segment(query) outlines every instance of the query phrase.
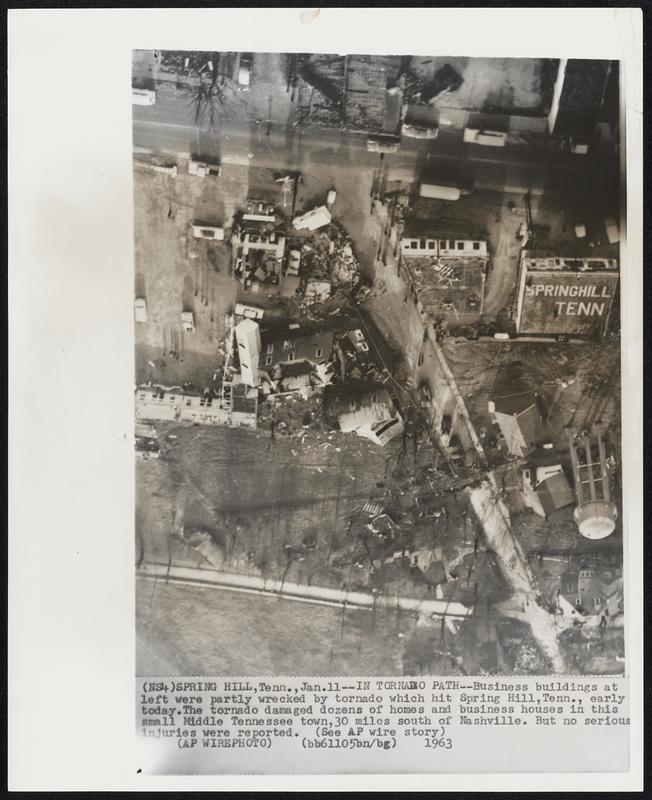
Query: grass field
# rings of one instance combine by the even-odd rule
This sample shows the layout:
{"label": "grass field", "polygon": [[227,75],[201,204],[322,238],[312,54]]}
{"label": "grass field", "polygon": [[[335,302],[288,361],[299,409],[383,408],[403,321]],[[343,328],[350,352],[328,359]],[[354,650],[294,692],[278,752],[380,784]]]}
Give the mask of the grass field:
{"label": "grass field", "polygon": [[402,674],[403,638],[398,637],[397,623],[404,634],[415,625],[412,617],[397,618],[394,613],[378,611],[375,617],[371,612],[348,610],[343,617],[340,609],[212,589],[177,585],[138,579],[136,616],[137,634],[137,675],[391,675]]}

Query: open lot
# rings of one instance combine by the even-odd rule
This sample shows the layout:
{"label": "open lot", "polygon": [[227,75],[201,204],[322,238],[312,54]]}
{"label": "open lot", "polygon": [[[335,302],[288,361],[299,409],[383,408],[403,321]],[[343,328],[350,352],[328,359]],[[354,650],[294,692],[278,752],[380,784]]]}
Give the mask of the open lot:
{"label": "open lot", "polygon": [[413,617],[378,611],[375,616],[369,611],[347,610],[343,616],[340,609],[226,591],[138,579],[136,590],[137,647],[136,654],[136,673],[143,675],[401,675],[404,644],[398,633],[407,634],[415,625]]}
{"label": "open lot", "polygon": [[[444,597],[472,605],[478,601],[491,603],[505,597],[504,586],[479,541],[462,502],[455,494],[433,496],[431,487],[448,482],[448,474],[433,465],[433,453],[428,442],[409,444],[407,451],[399,436],[384,449],[353,434],[329,433],[309,405],[288,401],[289,417],[278,410],[272,412],[276,420],[273,438],[269,429],[270,410],[261,410],[261,426],[257,432],[220,428],[172,426],[161,432],[162,458],[137,462],[136,528],[138,561],[212,568],[205,558],[188,544],[183,532],[207,531],[225,555],[223,570],[336,588],[379,590],[393,594],[428,598],[435,587],[400,561],[382,566],[383,543],[370,538],[367,546],[359,536],[369,535],[359,518],[363,506],[370,498],[386,507],[398,522],[397,538],[409,548],[436,546],[456,576],[443,585]],[[414,519],[415,497],[426,496],[447,510],[441,519]],[[370,570],[369,547],[374,550],[375,568]]]}
{"label": "open lot", "polygon": [[555,74],[550,68],[549,60],[529,59],[470,58],[437,56],[433,57],[412,57],[410,65],[421,81],[431,80],[437,71],[448,64],[459,73],[464,82],[455,92],[444,94],[436,102],[437,106],[495,113],[545,115],[551,97]]}

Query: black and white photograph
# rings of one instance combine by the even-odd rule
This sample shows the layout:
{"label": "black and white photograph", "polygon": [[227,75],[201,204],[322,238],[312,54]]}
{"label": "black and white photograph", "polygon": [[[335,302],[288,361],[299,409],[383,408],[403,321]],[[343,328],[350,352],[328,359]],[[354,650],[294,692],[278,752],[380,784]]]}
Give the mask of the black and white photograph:
{"label": "black and white photograph", "polygon": [[63,9],[13,8],[7,14],[9,450],[8,593],[8,784],[10,791],[320,791],[623,792],[643,788],[644,436],[643,16],[638,8],[362,7],[92,8],[72,4]]}
{"label": "black and white photograph", "polygon": [[618,60],[357,54],[133,50],[132,68],[135,316],[136,652],[138,675],[611,675],[625,672],[620,381],[619,241],[625,232],[623,138]]}

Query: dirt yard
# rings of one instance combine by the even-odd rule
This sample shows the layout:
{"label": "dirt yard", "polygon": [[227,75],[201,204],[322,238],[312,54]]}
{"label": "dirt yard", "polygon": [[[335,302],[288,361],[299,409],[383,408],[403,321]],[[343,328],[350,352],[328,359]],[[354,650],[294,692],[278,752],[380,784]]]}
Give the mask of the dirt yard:
{"label": "dirt yard", "polygon": [[[247,168],[226,164],[219,178],[198,178],[187,173],[187,161],[179,158],[177,178],[156,172],[139,163],[134,168],[135,296],[145,298],[147,305],[147,323],[136,323],[136,377],[138,382],[151,381],[165,385],[179,385],[185,381],[191,381],[201,388],[209,384],[214,373],[223,361],[220,348],[224,335],[225,315],[233,310],[237,284],[230,275],[231,250],[228,244],[193,238],[191,224],[195,220],[229,227],[236,207],[244,202],[248,189]],[[184,333],[181,324],[181,311],[193,311],[195,332]]]}

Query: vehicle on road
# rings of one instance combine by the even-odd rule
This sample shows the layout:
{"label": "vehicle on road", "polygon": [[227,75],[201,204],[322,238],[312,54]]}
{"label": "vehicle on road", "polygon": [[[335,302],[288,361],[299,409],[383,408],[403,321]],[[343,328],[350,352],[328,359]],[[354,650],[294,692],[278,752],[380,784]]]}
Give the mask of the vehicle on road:
{"label": "vehicle on road", "polygon": [[431,128],[408,124],[403,124],[401,131],[402,135],[412,138],[435,140],[438,135],[438,128]]}
{"label": "vehicle on road", "polygon": [[586,238],[587,234],[586,226],[584,222],[580,220],[575,223],[574,229],[575,237],[581,239]]}
{"label": "vehicle on road", "polygon": [[335,189],[331,189],[328,193],[326,203],[327,206],[330,207],[335,203],[336,198],[336,194],[337,194]]}
{"label": "vehicle on road", "polygon": [[191,160],[188,165],[188,173],[202,178],[209,177],[218,177],[221,172],[221,168],[219,165],[215,165],[204,162],[200,162]]}
{"label": "vehicle on road", "polygon": [[507,141],[507,134],[506,132],[465,128],[463,136],[464,142],[488,146],[502,147],[506,145]]}
{"label": "vehicle on road", "polygon": [[135,321],[139,323],[143,323],[147,322],[147,313],[146,300],[141,297],[136,297],[134,305],[135,317]]}
{"label": "vehicle on road", "polygon": [[184,331],[188,333],[193,333],[195,329],[194,315],[192,311],[183,311],[181,314],[181,323]]}
{"label": "vehicle on road", "polygon": [[436,184],[422,183],[419,187],[419,196],[423,198],[439,199],[451,201],[458,200],[462,194],[468,194],[468,190],[453,186]]}
{"label": "vehicle on road", "polygon": [[132,88],[132,103],[136,105],[144,105],[146,106],[155,104],[156,100],[156,92],[153,90],[134,88]]}
{"label": "vehicle on road", "polygon": [[618,222],[613,218],[609,217],[604,219],[604,224],[607,237],[609,243],[612,244],[618,243],[620,239],[619,232],[619,227]]}
{"label": "vehicle on road", "polygon": [[197,238],[201,238],[213,240],[224,240],[224,229],[225,228],[199,222],[192,222],[193,237]]}
{"label": "vehicle on road", "polygon": [[586,140],[576,139],[571,137],[568,142],[569,149],[571,153],[575,154],[584,155],[588,153],[589,149],[589,144]]}
{"label": "vehicle on road", "polygon": [[389,136],[375,136],[367,139],[367,150],[371,152],[378,152],[382,154],[387,153],[395,153],[399,151],[400,141],[397,137]]}
{"label": "vehicle on road", "polygon": [[253,53],[241,53],[239,58],[238,75],[237,81],[242,90],[248,90],[251,82],[251,74],[253,66]]}
{"label": "vehicle on road", "polygon": [[493,334],[493,338],[497,340],[508,340],[511,338],[508,332],[497,332]]}

